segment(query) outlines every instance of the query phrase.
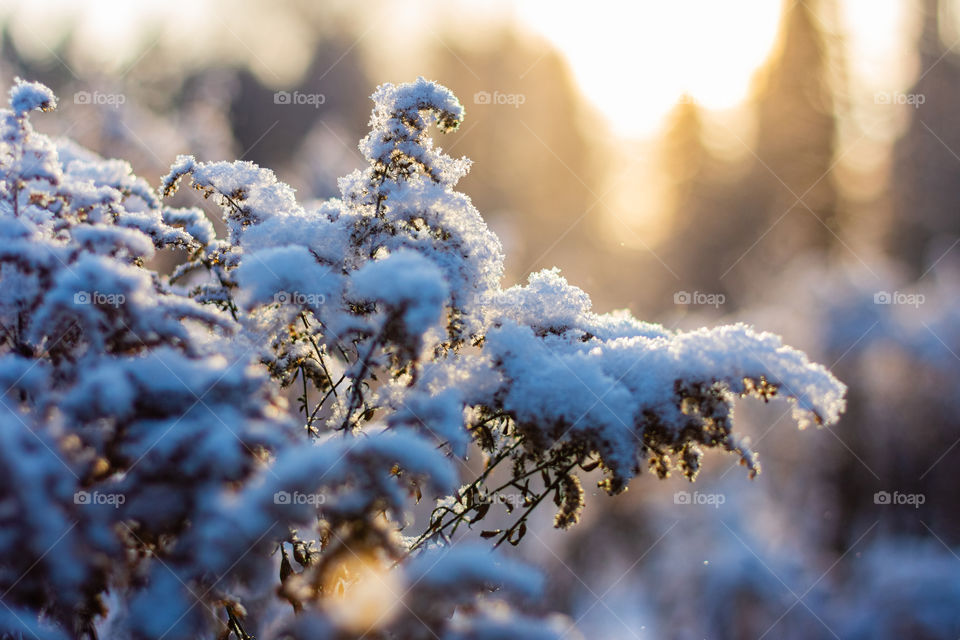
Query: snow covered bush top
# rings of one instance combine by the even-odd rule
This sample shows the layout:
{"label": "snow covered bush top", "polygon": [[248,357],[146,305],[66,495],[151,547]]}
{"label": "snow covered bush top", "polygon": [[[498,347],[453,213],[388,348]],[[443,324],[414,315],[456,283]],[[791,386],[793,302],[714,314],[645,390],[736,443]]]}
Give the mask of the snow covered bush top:
{"label": "snow covered bush top", "polygon": [[[340,180],[341,197],[306,207],[272,172],[247,162],[203,162],[181,155],[155,192],[123,162],[101,159],[67,141],[53,141],[32,131],[28,114],[56,105],[50,90],[18,80],[2,117],[0,193],[0,377],[7,388],[1,412],[0,587],[5,593],[0,630],[44,637],[107,635],[112,638],[217,637],[306,638],[358,635],[374,630],[383,637],[497,638],[517,624],[545,638],[564,636],[568,624],[529,609],[541,586],[529,569],[490,563],[477,547],[437,544],[487,517],[497,493],[508,488],[524,495],[523,511],[480,537],[518,544],[530,513],[549,496],[556,503],[558,528],[575,524],[583,504],[582,476],[599,468],[606,491],[619,492],[647,466],[663,478],[677,468],[693,481],[705,447],[734,452],[756,474],[757,456],[733,430],[732,407],[737,396],[789,397],[800,424],[833,424],[843,409],[843,385],[776,337],[740,325],[675,334],[622,313],[595,314],[586,293],[568,284],[555,269],[531,275],[527,285],[502,290],[502,248],[466,195],[453,189],[470,165],[434,146],[429,129],[455,130],[465,111],[449,90],[422,79],[377,89],[370,133],[359,145],[369,166]],[[202,208],[165,205],[185,183],[218,205],[228,233],[219,238]],[[439,499],[429,522],[411,534],[405,511],[426,493]],[[170,275],[148,267],[157,249],[179,250],[182,260]],[[484,456],[484,470],[461,486],[457,462],[473,452]],[[300,395],[288,409],[285,387]],[[377,615],[363,608],[373,592]],[[504,609],[503,596],[525,613]]]}

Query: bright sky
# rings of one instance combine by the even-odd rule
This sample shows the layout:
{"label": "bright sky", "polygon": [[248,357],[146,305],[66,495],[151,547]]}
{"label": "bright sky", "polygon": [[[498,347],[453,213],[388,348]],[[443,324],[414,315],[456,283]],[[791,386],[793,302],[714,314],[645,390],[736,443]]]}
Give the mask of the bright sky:
{"label": "bright sky", "polygon": [[[586,16],[582,4],[571,6],[555,0],[525,0],[514,4],[518,16],[530,27],[550,40],[565,54],[576,77],[589,99],[606,115],[617,133],[632,136],[651,134],[680,97],[687,93],[703,106],[714,110],[733,107],[747,96],[753,74],[769,54],[777,37],[780,7],[778,0],[635,0],[631,1],[593,0]],[[889,90],[905,81],[902,66],[903,26],[911,20],[910,0],[841,0],[842,20],[847,26],[850,61],[855,74],[863,74],[865,85]]]}
{"label": "bright sky", "polygon": [[[440,28],[428,20],[442,14],[464,24],[511,14],[556,45],[567,59],[586,96],[607,118],[617,134],[643,137],[656,131],[664,116],[682,95],[688,94],[710,110],[735,106],[747,96],[752,76],[770,52],[777,38],[780,0],[593,0],[588,4],[554,0],[435,0],[416,12],[397,4],[399,15],[388,16],[402,34],[426,21],[426,29]],[[155,40],[155,28],[170,18],[180,22],[168,31],[185,50],[224,58],[234,53],[251,56],[250,65],[269,82],[286,83],[296,81],[278,74],[298,73],[308,62],[309,42],[316,37],[288,12],[272,11],[270,3],[242,3],[243,14],[222,14],[217,2],[190,0],[87,0],[80,4],[72,0],[0,0],[0,12],[17,14],[12,33],[19,44],[44,57],[72,18],[80,18],[79,36],[74,48],[82,67],[85,58],[93,68],[114,67],[116,72],[137,61],[144,37]],[[917,0],[839,0],[853,79],[869,91],[902,89],[909,80],[909,57],[902,55],[916,17]],[[291,37],[265,42],[262,33],[287,33]],[[351,7],[349,1],[332,1],[331,6]],[[390,2],[382,6],[380,18],[390,11]]]}
{"label": "bright sky", "polygon": [[779,9],[777,0],[686,0],[619,2],[604,0],[591,2],[590,12],[601,19],[586,20],[581,11],[557,10],[558,5],[550,0],[535,0],[519,4],[522,19],[557,45],[567,56],[574,72],[585,92],[610,119],[618,132],[632,134],[649,133],[682,94],[688,93],[709,109],[734,106],[746,93],[752,72],[768,53],[776,37]]}

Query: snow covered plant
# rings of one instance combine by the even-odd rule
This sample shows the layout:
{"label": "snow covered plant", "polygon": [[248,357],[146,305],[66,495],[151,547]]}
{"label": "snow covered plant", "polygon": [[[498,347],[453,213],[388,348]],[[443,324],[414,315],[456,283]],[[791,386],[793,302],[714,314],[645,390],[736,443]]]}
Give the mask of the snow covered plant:
{"label": "snow covered plant", "polygon": [[[50,139],[31,129],[30,113],[55,107],[55,96],[43,85],[18,81],[0,118],[0,382],[0,632],[10,637],[217,638],[455,638],[562,637],[568,624],[538,610],[539,576],[521,564],[501,564],[488,547],[521,541],[532,509],[552,497],[558,528],[576,523],[583,503],[582,477],[594,469],[608,493],[619,492],[647,466],[664,478],[675,468],[693,480],[706,447],[734,452],[754,474],[757,457],[732,430],[732,406],[737,396],[789,397],[800,423],[833,424],[842,410],[844,389],[828,372],[774,337],[740,325],[677,334],[620,313],[596,315],[587,296],[552,270],[533,274],[526,285],[501,290],[502,250],[468,197],[453,189],[470,162],[445,155],[428,136],[431,125],[450,132],[464,119],[464,109],[448,89],[421,79],[377,89],[370,133],[359,146],[369,166],[340,180],[341,198],[306,207],[270,171],[246,162],[202,162],[182,155],[155,191],[122,161],[101,159],[68,141]],[[524,497],[497,515],[506,523],[466,543],[452,538],[485,517],[504,488]],[[165,205],[187,183],[218,206],[227,229],[221,238],[202,209]],[[409,509],[425,495],[439,500],[428,523],[410,520]],[[179,252],[178,268],[167,274],[154,269],[156,251]],[[468,454],[484,459],[480,475],[461,477]]]}

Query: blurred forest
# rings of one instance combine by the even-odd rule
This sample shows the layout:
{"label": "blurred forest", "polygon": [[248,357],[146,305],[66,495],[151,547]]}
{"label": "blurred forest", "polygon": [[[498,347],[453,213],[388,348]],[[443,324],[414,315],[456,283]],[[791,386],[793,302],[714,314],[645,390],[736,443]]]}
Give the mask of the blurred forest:
{"label": "blurred forest", "polygon": [[[593,292],[598,310],[628,306],[640,317],[676,328],[742,320],[776,331],[834,371],[849,387],[849,410],[836,429],[797,433],[780,404],[742,403],[765,468],[755,482],[719,467],[692,485],[638,481],[626,495],[592,500],[580,525],[560,535],[545,520],[519,551],[550,567],[556,602],[596,638],[955,638],[960,636],[960,491],[952,465],[960,463],[960,129],[960,66],[954,1],[910,0],[912,84],[898,92],[876,93],[850,74],[840,0],[785,1],[776,44],[755,77],[751,98],[738,109],[741,127],[684,96],[656,140],[617,140],[579,88],[560,51],[508,18],[463,26],[452,16],[425,30],[415,51],[383,44],[348,6],[295,2],[245,13],[216,35],[217,46],[189,56],[159,28],[146,28],[132,63],[100,68],[81,55],[86,45],[68,25],[60,36],[43,38],[8,15],[0,35],[0,78],[8,85],[16,75],[46,83],[62,96],[97,91],[126,97],[120,106],[67,101],[39,128],[71,137],[103,155],[130,158],[138,175],[157,180],[179,152],[205,160],[243,158],[273,169],[303,194],[321,199],[337,194],[336,178],[360,165],[355,142],[365,134],[373,87],[422,75],[449,86],[468,107],[464,128],[440,143],[475,162],[462,186],[504,242],[511,285],[533,270],[557,265],[571,282]],[[283,46],[307,51],[296,79],[273,77],[243,39],[267,10],[282,13],[310,36]],[[276,104],[277,90],[323,94],[320,105]],[[723,295],[721,305],[676,304],[679,291]],[[637,196],[638,206],[655,209],[656,233],[643,227],[651,211],[630,211],[630,193],[662,193],[657,202]],[[725,496],[721,505],[677,504],[682,491]],[[525,97],[522,105],[484,104],[474,96],[492,91]],[[897,495],[923,496],[922,505],[897,504]],[[737,593],[735,611],[719,594]]]}

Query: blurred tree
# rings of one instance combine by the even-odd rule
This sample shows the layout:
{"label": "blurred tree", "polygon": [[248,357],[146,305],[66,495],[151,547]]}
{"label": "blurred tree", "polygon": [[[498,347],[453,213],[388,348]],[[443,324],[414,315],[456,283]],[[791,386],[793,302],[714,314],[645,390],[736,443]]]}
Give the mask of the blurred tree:
{"label": "blurred tree", "polygon": [[[662,251],[663,260],[678,274],[681,288],[719,293],[730,297],[733,293],[719,277],[745,248],[742,228],[734,222],[741,215],[737,208],[742,205],[731,188],[730,173],[744,175],[744,168],[732,166],[714,157],[704,143],[704,122],[701,110],[694,100],[685,98],[672,110],[659,150],[663,167],[669,180],[668,193],[673,231]],[[657,299],[668,304],[673,300],[661,291]],[[664,280],[662,286],[677,286],[679,282]]]}
{"label": "blurred tree", "polygon": [[828,227],[835,224],[838,196],[832,173],[837,131],[828,46],[819,12],[827,13],[830,2],[788,2],[784,11],[779,49],[760,77],[756,96],[757,132],[755,175],[751,180],[766,202],[766,210],[760,212],[765,227],[783,218],[759,247],[764,265],[776,268],[783,265],[784,249],[794,254],[801,249],[827,246],[833,237]]}
{"label": "blurred tree", "polygon": [[344,142],[352,148],[356,146],[352,141],[362,136],[367,124],[367,95],[376,82],[370,78],[364,67],[362,50],[350,46],[355,36],[346,33],[330,37],[318,42],[310,65],[304,76],[295,87],[287,87],[287,92],[319,96],[319,104],[293,104],[278,102],[276,88],[262,85],[255,75],[245,70],[240,73],[240,89],[231,106],[230,118],[242,153],[246,152],[246,158],[262,166],[277,166],[286,167],[292,158],[291,150],[299,147],[313,128],[321,121],[345,124],[349,130],[338,132]]}
{"label": "blurred tree", "polygon": [[[489,171],[470,173],[464,181],[465,188],[508,246],[508,271],[513,278],[523,279],[530,270],[559,264],[572,281],[588,284],[599,279],[600,263],[607,248],[599,233],[597,222],[603,214],[604,204],[595,204],[602,192],[603,167],[596,161],[596,132],[589,138],[580,124],[589,116],[581,94],[559,53],[546,42],[532,40],[511,23],[490,36],[484,47],[471,46],[460,39],[436,43],[432,77],[442,78],[457,95],[465,96],[471,121],[457,142],[456,155],[466,155]],[[497,96],[517,97],[518,103],[496,103]],[[483,95],[489,95],[491,102],[485,105]]]}
{"label": "blurred tree", "polygon": [[893,254],[905,262],[917,277],[939,258],[960,231],[960,218],[956,215],[960,204],[960,127],[955,120],[956,103],[960,93],[960,59],[945,46],[940,34],[943,18],[949,14],[950,4],[937,0],[924,0],[922,4],[922,25],[917,42],[919,63],[918,78],[903,97],[914,98],[911,108],[901,107],[909,112],[909,125],[894,147],[891,180],[891,190],[894,219],[890,230],[889,247]]}
{"label": "blurred tree", "polygon": [[830,14],[832,2],[787,2],[783,13],[777,47],[757,78],[751,105],[756,121],[756,138],[743,167],[724,167],[703,147],[701,119],[696,105],[687,99],[675,109],[662,146],[663,162],[670,169],[674,232],[664,246],[665,261],[679,274],[681,287],[723,293],[732,304],[744,301],[744,293],[762,281],[777,281],[790,257],[808,249],[829,247],[837,220],[838,196],[832,173],[837,133],[832,82],[831,54],[819,13]]}

